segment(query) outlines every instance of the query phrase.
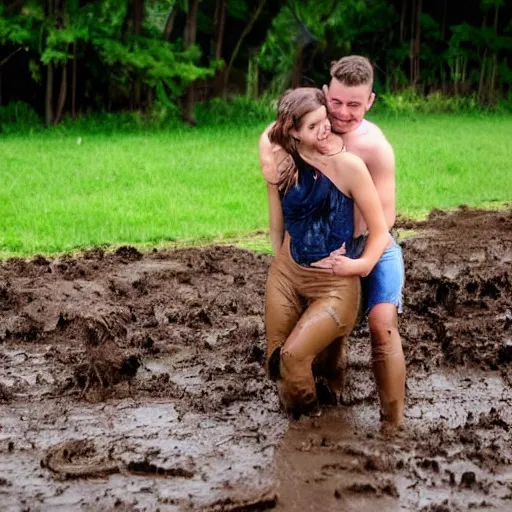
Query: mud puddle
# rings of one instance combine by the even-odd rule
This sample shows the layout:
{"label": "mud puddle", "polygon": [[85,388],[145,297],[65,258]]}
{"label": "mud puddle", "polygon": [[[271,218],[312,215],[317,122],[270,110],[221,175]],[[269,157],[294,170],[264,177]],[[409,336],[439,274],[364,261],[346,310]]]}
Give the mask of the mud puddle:
{"label": "mud puddle", "polygon": [[510,212],[485,212],[461,209],[450,215],[435,211],[425,223],[401,223],[404,228],[416,230],[416,236],[403,241],[407,278],[404,313],[400,326],[407,360],[407,426],[399,435],[389,437],[379,432],[378,404],[372,376],[368,329],[363,323],[351,339],[346,405],[325,410],[320,418],[304,418],[290,424],[281,412],[274,388],[263,376],[264,335],[262,314],[266,273],[271,257],[229,247],[141,253],[127,246],[110,255],[94,250],[78,258],[11,260],[0,265],[0,510],[6,510],[339,510],[510,510],[512,506],[512,450],[510,440],[512,420],[512,216]]}

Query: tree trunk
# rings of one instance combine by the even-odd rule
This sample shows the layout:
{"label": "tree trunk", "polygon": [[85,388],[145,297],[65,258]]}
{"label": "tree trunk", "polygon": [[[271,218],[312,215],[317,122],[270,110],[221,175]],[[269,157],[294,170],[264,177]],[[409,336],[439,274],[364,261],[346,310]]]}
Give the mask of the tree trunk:
{"label": "tree trunk", "polygon": [[199,0],[188,0],[188,8],[186,24],[185,29],[185,45],[187,48],[194,44],[196,40],[197,26],[197,16]]}
{"label": "tree trunk", "polygon": [[144,0],[133,0],[132,7],[133,11],[132,12],[132,33],[135,35],[140,35],[141,31],[144,11]]}
{"label": "tree trunk", "polygon": [[447,1],[449,0],[443,0],[443,15],[441,27],[441,41],[445,41],[446,34],[447,16]]}
{"label": "tree trunk", "polygon": [[151,111],[153,103],[153,87],[148,86],[147,93],[147,107],[149,111]]}
{"label": "tree trunk", "polygon": [[400,44],[402,44],[405,39],[405,25],[407,10],[407,6],[408,0],[402,0],[402,5],[400,21]]}
{"label": "tree trunk", "polygon": [[301,86],[303,58],[303,47],[300,47],[298,51],[292,72],[291,83],[291,88],[296,88]]}
{"label": "tree trunk", "polygon": [[247,79],[246,97],[252,99],[257,99],[259,94],[259,68],[255,54],[250,57],[248,64]]}
{"label": "tree trunk", "polygon": [[[132,14],[131,18],[132,22],[132,34],[138,37],[141,33],[144,11],[144,0],[133,0],[132,5]],[[131,109],[136,109],[140,108],[141,98],[141,82],[138,77],[133,80],[131,90],[130,99]]]}
{"label": "tree trunk", "polygon": [[169,42],[171,34],[173,30],[177,14],[177,9],[173,7],[169,11],[166,20],[163,32],[163,39]]}
{"label": "tree trunk", "polygon": [[419,79],[420,65],[421,34],[421,22],[422,0],[413,0],[413,16],[411,20],[411,30],[412,28],[411,37],[410,62],[410,83],[413,88],[416,88]]}
{"label": "tree trunk", "polygon": [[45,105],[45,118],[46,126],[50,126],[53,122],[54,117],[53,110],[53,64],[49,63],[47,66],[46,94]]}
{"label": "tree trunk", "polygon": [[495,86],[496,82],[497,66],[497,54],[493,54],[491,61],[491,74],[489,82],[488,93],[488,102],[490,105],[494,105],[496,100],[496,93]]}
{"label": "tree trunk", "polygon": [[[50,126],[52,123],[54,118],[53,101],[53,83],[54,71],[53,64],[50,62],[47,66],[46,82],[45,103],[45,120],[46,126]],[[54,0],[47,0],[45,4],[45,17],[49,18],[53,17],[54,11]]]}
{"label": "tree trunk", "polygon": [[[225,27],[227,8],[227,0],[217,0],[216,5],[214,19],[214,28],[210,48],[210,57],[218,61],[222,59],[222,55]],[[212,93],[213,96],[217,96],[222,95],[224,79],[225,66],[217,71],[211,83]]]}
{"label": "tree trunk", "polygon": [[264,7],[266,0],[259,0],[259,3],[251,18],[249,22],[242,33],[232,54],[228,65],[224,74],[223,93],[225,99],[227,95],[227,88],[231,71],[235,60],[237,56],[243,42],[245,38],[251,31],[255,23],[259,17]]}
{"label": "tree trunk", "polygon": [[420,76],[420,64],[421,42],[421,22],[422,6],[423,0],[418,0],[418,4],[416,16],[416,27],[415,50],[415,55],[416,63],[415,76],[416,80],[415,85],[416,86],[419,80]]}
{"label": "tree trunk", "polygon": [[479,103],[483,103],[484,101],[484,92],[485,78],[487,65],[487,48],[485,48],[483,58],[481,62],[480,76],[477,96]]}
{"label": "tree trunk", "polygon": [[73,43],[73,50],[72,73],[72,87],[71,110],[71,114],[73,121],[76,117],[76,97],[77,75],[77,70],[76,47],[76,40]]}
{"label": "tree trunk", "polygon": [[59,95],[56,116],[55,114],[54,124],[58,124],[61,121],[65,103],[67,94],[67,64],[63,64],[62,69],[61,85]]}
{"label": "tree trunk", "polygon": [[214,57],[216,60],[220,60],[222,56],[222,51],[224,35],[226,17],[227,7],[227,0],[217,0],[216,12],[218,8],[218,19],[216,19],[216,29],[215,34],[216,40],[215,44]]}
{"label": "tree trunk", "polygon": [[[491,72],[491,76],[489,81],[488,100],[491,105],[495,104],[496,98],[496,86],[497,64],[497,49],[495,49],[492,57]],[[499,7],[500,6],[496,5],[495,10],[494,22],[493,27],[496,38],[498,34]]]}
{"label": "tree trunk", "polygon": [[[199,0],[188,0],[188,10],[185,28],[185,44],[187,48],[196,42],[197,23],[197,16]],[[184,114],[184,118],[187,123],[191,125],[196,125],[196,122],[194,114],[195,96],[195,85],[193,81],[189,85],[187,90]]]}

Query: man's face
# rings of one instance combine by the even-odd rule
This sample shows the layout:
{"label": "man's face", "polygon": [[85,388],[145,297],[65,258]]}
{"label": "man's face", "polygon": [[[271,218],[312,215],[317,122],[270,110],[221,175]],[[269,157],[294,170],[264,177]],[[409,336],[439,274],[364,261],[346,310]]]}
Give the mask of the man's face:
{"label": "man's face", "polygon": [[355,130],[360,124],[366,113],[372,106],[375,96],[372,92],[370,86],[366,84],[355,86],[348,86],[333,78],[328,88],[324,90],[327,98],[329,110],[329,117],[331,121],[333,131],[342,134]]}

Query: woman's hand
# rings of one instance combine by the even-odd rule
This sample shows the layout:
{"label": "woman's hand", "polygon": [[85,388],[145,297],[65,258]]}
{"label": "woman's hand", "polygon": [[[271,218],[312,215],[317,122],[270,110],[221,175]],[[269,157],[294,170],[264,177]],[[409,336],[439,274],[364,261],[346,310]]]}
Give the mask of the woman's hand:
{"label": "woman's hand", "polygon": [[365,277],[368,273],[368,269],[365,260],[361,258],[355,259],[349,258],[344,255],[346,251],[343,243],[342,247],[334,251],[327,257],[312,263],[311,266],[318,268],[326,269],[331,271],[333,275],[345,277],[358,276]]}

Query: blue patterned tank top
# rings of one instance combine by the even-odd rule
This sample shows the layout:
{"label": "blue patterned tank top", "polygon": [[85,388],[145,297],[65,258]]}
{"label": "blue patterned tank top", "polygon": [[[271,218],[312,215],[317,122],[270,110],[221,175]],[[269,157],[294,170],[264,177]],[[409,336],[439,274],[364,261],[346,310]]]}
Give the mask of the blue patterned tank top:
{"label": "blue patterned tank top", "polygon": [[326,176],[298,156],[294,158],[298,171],[298,180],[296,184],[291,186],[286,193],[282,190],[281,198],[285,227],[291,238],[291,243],[290,247],[292,256],[298,264],[307,265],[326,257],[333,251],[339,248],[346,243],[348,257],[354,257],[351,253],[350,247],[354,229],[354,207],[353,200],[341,192]]}

